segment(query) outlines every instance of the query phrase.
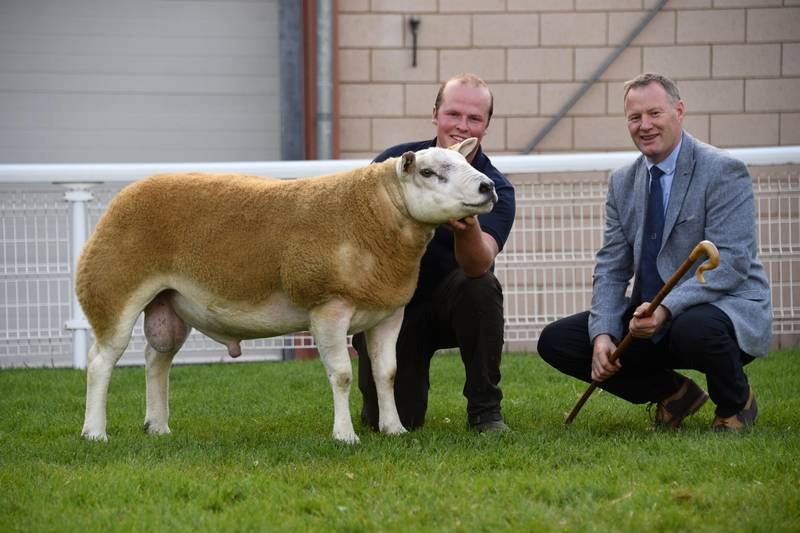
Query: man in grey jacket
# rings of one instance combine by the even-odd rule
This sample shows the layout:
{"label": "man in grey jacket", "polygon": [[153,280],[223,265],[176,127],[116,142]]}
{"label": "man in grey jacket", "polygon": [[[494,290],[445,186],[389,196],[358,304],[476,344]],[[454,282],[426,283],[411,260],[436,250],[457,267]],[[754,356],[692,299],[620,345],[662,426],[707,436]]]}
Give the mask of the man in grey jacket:
{"label": "man in grey jacket", "polygon": [[[597,252],[591,310],[556,321],[543,330],[537,347],[542,358],[556,368],[583,381],[598,380],[601,388],[633,403],[656,403],[655,426],[678,427],[710,397],[716,406],[713,430],[739,430],[756,422],[757,404],[742,367],[768,351],[772,327],[770,292],[764,269],[758,258],[754,198],[751,178],[744,164],[720,150],[696,140],[682,129],[685,108],[674,81],[661,75],[647,73],[627,82],[624,87],[624,106],[629,132],[642,155],[631,165],[613,172],[609,179],[603,247]],[[720,266],[705,273],[706,283],[702,285],[692,276],[697,265],[690,269],[649,318],[640,316],[659,289],[687,257],[698,242],[705,239],[712,241],[720,252]],[[689,368],[705,373],[709,395],[692,380],[673,370]],[[628,330],[635,339],[617,362],[609,358]],[[630,297],[625,296],[631,277],[635,277]]]}

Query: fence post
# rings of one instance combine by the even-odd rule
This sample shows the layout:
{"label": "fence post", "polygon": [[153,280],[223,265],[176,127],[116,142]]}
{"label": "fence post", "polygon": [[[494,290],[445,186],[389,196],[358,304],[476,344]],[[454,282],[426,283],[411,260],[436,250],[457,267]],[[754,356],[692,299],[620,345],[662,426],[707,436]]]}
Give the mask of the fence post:
{"label": "fence post", "polygon": [[71,235],[69,245],[70,251],[72,284],[71,305],[71,318],[65,323],[65,328],[73,332],[73,367],[79,369],[85,369],[87,365],[88,341],[88,335],[89,325],[77,299],[74,283],[79,256],[88,236],[88,202],[94,199],[93,195],[87,190],[95,184],[83,183],[60,183],[68,189],[65,195],[65,200],[70,202],[71,220]]}

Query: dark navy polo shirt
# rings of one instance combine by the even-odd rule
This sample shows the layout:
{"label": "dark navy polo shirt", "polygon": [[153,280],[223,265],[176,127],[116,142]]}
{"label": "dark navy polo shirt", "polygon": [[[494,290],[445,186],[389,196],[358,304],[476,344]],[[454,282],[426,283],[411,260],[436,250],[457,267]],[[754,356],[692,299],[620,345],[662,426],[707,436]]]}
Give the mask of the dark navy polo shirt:
{"label": "dark navy polo shirt", "polygon": [[[492,165],[489,159],[479,147],[471,165],[494,181],[498,202],[490,213],[478,216],[481,229],[496,240],[499,250],[503,249],[512,227],[515,216],[515,196],[514,187],[505,176]],[[417,288],[412,300],[430,295],[444,278],[451,272],[459,267],[454,254],[454,238],[452,230],[439,225],[421,261],[420,272]],[[430,140],[400,144],[387,149],[375,158],[373,162],[380,162],[393,157],[398,157],[408,151],[417,151],[436,146],[436,138]]]}

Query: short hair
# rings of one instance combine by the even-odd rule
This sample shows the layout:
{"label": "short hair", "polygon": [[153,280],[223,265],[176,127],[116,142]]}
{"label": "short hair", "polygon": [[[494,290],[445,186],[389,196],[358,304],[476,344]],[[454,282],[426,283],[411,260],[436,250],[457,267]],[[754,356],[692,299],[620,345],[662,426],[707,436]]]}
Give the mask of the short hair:
{"label": "short hair", "polygon": [[493,95],[487,83],[477,75],[469,73],[460,73],[450,78],[441,84],[438,91],[434,105],[434,109],[438,110],[442,102],[444,89],[451,82],[456,82],[478,88],[482,87],[486,89],[490,96],[487,123],[488,124],[491,119],[493,112]]}
{"label": "short hair", "polygon": [[640,88],[656,83],[662,86],[673,104],[677,104],[681,99],[678,88],[675,82],[666,76],[654,73],[643,73],[631,80],[625,82],[624,87],[623,102],[631,89]]}

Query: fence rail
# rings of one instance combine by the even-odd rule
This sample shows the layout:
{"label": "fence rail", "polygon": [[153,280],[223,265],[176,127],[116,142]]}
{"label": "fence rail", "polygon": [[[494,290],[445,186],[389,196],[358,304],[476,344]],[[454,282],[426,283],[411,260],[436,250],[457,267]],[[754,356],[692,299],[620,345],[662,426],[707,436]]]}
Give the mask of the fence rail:
{"label": "fence rail", "polygon": [[[84,366],[91,333],[74,296],[71,280],[78,251],[109,201],[124,185],[152,173],[169,171],[242,172],[285,178],[324,174],[368,164],[365,160],[246,163],[212,163],[109,165],[0,165],[0,366]],[[513,180],[517,191],[517,218],[506,248],[497,260],[496,272],[504,287],[506,314],[506,341],[508,349],[533,349],[544,325],[567,314],[587,308],[591,297],[591,279],[595,251],[601,246],[606,183],[609,171],[632,161],[638,154],[634,152],[493,157],[493,162]],[[776,344],[796,344],[800,338],[800,146],[730,150],[750,166],[757,201],[760,253],[771,282],[775,320]],[[304,334],[243,342],[243,356],[236,361],[283,359],[313,346],[312,338]],[[231,362],[224,347],[194,331],[175,362]],[[141,364],[144,342],[140,320],[121,364]]]}

